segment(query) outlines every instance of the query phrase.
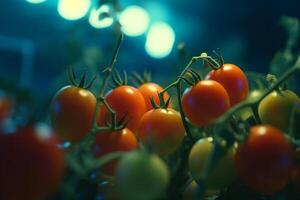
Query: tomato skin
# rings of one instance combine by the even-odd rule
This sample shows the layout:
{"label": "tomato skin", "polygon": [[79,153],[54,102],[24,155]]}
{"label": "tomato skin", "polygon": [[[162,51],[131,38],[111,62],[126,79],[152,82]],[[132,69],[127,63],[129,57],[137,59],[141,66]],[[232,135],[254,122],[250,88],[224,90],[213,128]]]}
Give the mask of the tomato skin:
{"label": "tomato skin", "polygon": [[75,143],[81,141],[88,133],[92,127],[93,118],[95,110],[96,103],[96,99],[94,95],[88,90],[73,86],[67,86],[59,90],[55,96],[52,102],[51,107],[51,118],[53,127],[56,133],[62,138]]}
{"label": "tomato skin", "polygon": [[154,154],[149,154],[137,151],[133,151],[124,156],[121,160],[117,169],[116,184],[117,189],[120,193],[122,199],[129,200],[152,200],[157,199],[162,196],[167,187],[169,183],[170,175],[168,168],[164,161]]}
{"label": "tomato skin", "polygon": [[[162,87],[155,83],[149,82],[142,84],[138,89],[142,94],[145,100],[147,111],[153,109],[150,99],[153,97],[154,100],[157,105],[161,104],[160,103],[158,93],[162,91],[163,89]],[[164,92],[164,96],[163,96],[165,101],[170,97],[168,93],[166,92]],[[169,106],[170,107],[171,107],[170,103]]]}
{"label": "tomato skin", "polygon": [[[139,90],[131,86],[125,85],[116,88],[110,91],[106,94],[105,98],[107,102],[110,106],[116,113],[117,122],[118,121],[120,121],[125,115],[126,117],[126,121],[128,121],[127,126],[128,128],[134,132],[136,132],[136,131],[138,127],[139,121],[144,113],[146,112],[146,108],[145,101],[143,96],[139,91]],[[99,125],[104,125],[105,118],[108,117],[110,120],[110,116],[109,114],[103,105],[101,105],[100,110]]]}
{"label": "tomato skin", "polygon": [[230,105],[229,101],[229,97],[224,87],[219,83],[215,81],[211,80],[204,80],[197,83],[196,85],[192,86],[185,91],[182,98],[182,104],[183,110],[186,116],[195,126],[202,127],[206,126],[212,123],[217,118],[227,111],[229,109]]}
{"label": "tomato skin", "polygon": [[8,116],[12,109],[13,105],[13,103],[11,99],[9,99],[9,97],[4,96],[0,96],[0,124],[7,116],[8,118]]}
{"label": "tomato skin", "polygon": [[258,108],[259,116],[262,122],[263,123],[272,125],[285,132],[287,132],[289,127],[289,119],[292,114],[293,108],[294,106],[298,106],[299,109],[300,107],[300,100],[298,96],[293,92],[288,90],[284,90],[280,92],[274,91],[264,98],[260,103]]}
{"label": "tomato skin", "polygon": [[7,134],[0,134],[0,154],[1,158],[0,163],[0,199],[11,200],[39,200],[47,197],[56,190],[63,178],[65,166],[64,161],[64,155],[63,151],[57,148],[57,141],[54,136],[48,137],[41,135],[32,127],[20,128],[15,134],[5,135]]}
{"label": "tomato skin", "polygon": [[213,70],[207,75],[205,79],[214,80],[220,83],[226,90],[230,98],[230,102],[231,106],[233,106],[238,103],[246,99],[248,95],[249,85],[248,87],[248,82],[247,78],[242,70],[237,66],[233,64],[224,64],[221,68],[217,70]]}
{"label": "tomato skin", "polygon": [[[125,127],[124,129],[120,130],[121,131],[108,132],[98,133],[96,137],[95,142],[93,146],[93,151],[96,156],[96,157],[100,157],[106,154],[111,153],[117,151],[130,151],[138,148],[138,143],[135,134]],[[114,176],[115,174],[116,166],[118,162],[119,161],[115,160],[104,166],[103,170],[106,175]]]}
{"label": "tomato skin", "polygon": [[154,151],[160,155],[163,156],[170,154],[176,150],[180,144],[184,137],[185,131],[180,115],[178,112],[171,108],[164,109],[160,108],[151,110],[144,114],[140,122],[138,131],[138,135],[143,143],[151,145]]}
{"label": "tomato skin", "polygon": [[[228,186],[235,180],[236,176],[236,170],[234,164],[234,158],[236,151],[235,147],[230,147],[228,151],[221,156],[218,162],[209,174],[205,182],[205,186],[207,190],[219,190],[224,188]],[[214,145],[212,142],[212,138],[202,138],[196,142],[193,146],[189,155],[189,169],[193,177],[198,182],[202,173],[204,169],[213,150]]]}
{"label": "tomato skin", "polygon": [[258,125],[250,128],[249,136],[245,142],[239,146],[236,156],[235,162],[239,176],[249,187],[258,192],[264,194],[269,195],[282,189],[287,183],[290,175],[293,159],[291,146],[281,131],[274,127],[267,125]]}

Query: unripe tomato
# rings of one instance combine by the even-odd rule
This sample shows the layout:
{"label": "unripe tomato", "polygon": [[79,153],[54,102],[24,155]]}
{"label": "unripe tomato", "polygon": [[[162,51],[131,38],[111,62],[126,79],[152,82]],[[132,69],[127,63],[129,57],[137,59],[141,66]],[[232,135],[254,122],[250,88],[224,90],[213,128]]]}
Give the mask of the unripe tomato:
{"label": "unripe tomato", "polygon": [[211,80],[202,80],[204,81],[199,81],[196,85],[192,86],[185,91],[182,98],[182,104],[183,110],[187,118],[196,126],[201,127],[206,126],[214,122],[215,118],[216,119],[228,110],[230,106],[229,97],[224,87],[219,83],[215,81]]}
{"label": "unripe tomato", "polygon": [[230,102],[231,106],[233,106],[238,103],[246,99],[248,95],[249,85],[248,87],[248,82],[247,78],[242,70],[237,66],[233,64],[224,64],[224,65],[220,67],[221,68],[217,70],[213,70],[206,76],[205,80],[206,79],[214,80],[220,83],[226,90],[230,98]]}
{"label": "unripe tomato", "polygon": [[[236,151],[234,147],[230,147],[224,155],[221,156],[216,164],[210,172],[207,177],[205,181],[205,185],[206,189],[211,190],[219,190],[228,186],[235,180],[236,176],[236,172],[234,164],[234,158]],[[196,181],[200,180],[202,174],[213,150],[214,146],[212,138],[202,138],[198,142],[194,144],[189,155],[189,169],[193,177]]]}
{"label": "unripe tomato", "polygon": [[[246,120],[251,116],[253,115],[253,113],[251,109],[252,108],[246,107],[248,108],[245,108],[239,111],[238,111],[237,115],[241,117],[241,119]],[[257,98],[264,93],[263,92],[262,90],[254,90],[250,92],[247,98],[248,99],[249,99],[253,100]]]}
{"label": "unripe tomato", "polygon": [[51,107],[51,118],[53,127],[56,133],[63,139],[65,139],[71,142],[78,142],[83,139],[85,135],[89,132],[92,126],[93,119],[96,103],[96,98],[89,90],[73,86],[66,86],[57,92],[52,102]]}
{"label": "unripe tomato", "polygon": [[138,135],[144,144],[149,144],[151,148],[157,153],[162,156],[167,155],[173,152],[177,149],[184,137],[185,131],[181,118],[180,114],[172,108],[163,109],[162,107],[157,109],[153,109],[144,114],[140,122],[138,131]]}
{"label": "unripe tomato", "polygon": [[[135,134],[125,127],[123,130],[113,132],[109,132],[97,133],[95,141],[93,147],[93,151],[97,157],[103,156],[103,155],[117,151],[129,151],[138,148],[138,145],[137,140]],[[115,175],[115,171],[118,160],[117,162],[116,160],[111,162],[103,167],[103,171],[106,175],[110,175],[111,176]]]}
{"label": "unripe tomato", "polygon": [[300,106],[300,100],[298,96],[293,92],[288,90],[284,90],[279,92],[278,91],[274,91],[264,98],[260,103],[258,108],[259,116],[263,124],[269,124],[276,127],[281,130],[285,132],[287,132],[289,127],[290,116],[292,115],[293,107],[297,105],[299,110]]}
{"label": "unripe tomato", "polygon": [[[193,200],[200,199],[202,194],[199,194],[199,189],[200,189],[196,181],[194,180],[193,180],[186,189],[183,194],[183,200]],[[218,190],[206,190],[203,195],[205,197],[209,197],[216,196],[221,192]]]}
{"label": "unripe tomato", "polygon": [[16,133],[8,135],[9,134],[0,134],[0,194],[0,199],[7,200],[39,200],[44,199],[56,190],[63,178],[64,172],[64,155],[63,151],[57,148],[57,140],[53,135],[49,135],[46,130],[44,133],[41,129],[37,129],[34,127],[30,126],[28,127],[19,129]]}
{"label": "unripe tomato", "polygon": [[[136,131],[138,127],[139,121],[143,115],[146,111],[146,106],[145,101],[143,96],[139,90],[131,86],[125,85],[116,88],[110,91],[106,94],[105,98],[107,102],[110,106],[116,113],[117,122],[118,121],[119,121],[126,116],[127,126],[128,128],[134,132],[136,132]],[[100,110],[100,115],[98,123],[103,126],[106,118],[110,119],[110,116],[107,111],[103,105],[101,105]]]}
{"label": "unripe tomato", "polygon": [[249,187],[258,192],[264,194],[271,194],[280,190],[287,184],[290,175],[292,163],[292,150],[290,144],[281,131],[274,127],[267,125],[259,125],[251,128],[246,142],[240,145],[237,152],[235,161],[239,176]]}
{"label": "unripe tomato", "polygon": [[117,169],[116,184],[117,188],[121,195],[123,200],[155,200],[162,196],[166,189],[169,183],[170,175],[167,166],[157,155],[153,154],[149,154],[137,151],[129,153],[122,158]]}
{"label": "unripe tomato", "polygon": [[[161,104],[160,103],[158,93],[162,91],[163,89],[162,87],[155,83],[149,82],[143,84],[138,88],[139,90],[142,94],[145,100],[147,111],[153,109],[150,99],[153,97],[154,100],[157,105]],[[164,92],[164,99],[165,101],[170,97],[168,93],[166,92]]]}

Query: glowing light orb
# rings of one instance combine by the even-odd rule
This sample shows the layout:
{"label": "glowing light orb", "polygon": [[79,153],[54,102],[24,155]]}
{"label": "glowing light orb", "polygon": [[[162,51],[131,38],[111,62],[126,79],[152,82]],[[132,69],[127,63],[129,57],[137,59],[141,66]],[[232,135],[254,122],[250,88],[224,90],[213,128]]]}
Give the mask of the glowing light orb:
{"label": "glowing light orb", "polygon": [[64,19],[71,20],[77,20],[84,17],[87,13],[91,5],[91,0],[59,0],[58,5],[58,12]]}
{"label": "glowing light orb", "polygon": [[45,2],[47,0],[26,0],[28,3],[37,4]]}
{"label": "glowing light orb", "polygon": [[147,28],[148,28],[150,19],[148,14],[147,11],[142,8],[138,6],[129,6],[120,14],[119,19],[120,23],[122,26],[122,30],[126,35],[131,36],[138,36],[146,32]]}
{"label": "glowing light orb", "polygon": [[104,28],[108,27],[112,25],[114,20],[112,19],[114,18],[110,17],[110,7],[106,5],[104,5],[97,9],[95,8],[92,9],[89,17],[89,21],[90,25],[94,27],[95,28]]}
{"label": "glowing light orb", "polygon": [[168,24],[164,22],[157,22],[151,26],[147,36],[145,47],[146,52],[152,57],[157,58],[162,58],[168,56],[171,52],[174,45],[175,39],[175,33],[172,27]]}

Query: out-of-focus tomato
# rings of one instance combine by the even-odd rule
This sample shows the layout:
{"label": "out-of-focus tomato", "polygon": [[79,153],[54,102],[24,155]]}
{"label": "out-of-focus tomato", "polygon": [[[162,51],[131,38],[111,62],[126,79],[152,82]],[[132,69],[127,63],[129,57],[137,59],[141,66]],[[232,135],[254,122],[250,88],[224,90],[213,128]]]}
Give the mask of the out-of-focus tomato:
{"label": "out-of-focus tomato", "polygon": [[[236,151],[234,147],[230,147],[224,155],[221,156],[215,166],[211,169],[210,173],[205,181],[205,185],[206,189],[211,190],[219,190],[224,188],[228,186],[235,180],[236,176],[236,172],[234,164],[234,158]],[[193,177],[196,181],[200,180],[202,174],[213,150],[214,146],[212,138],[202,138],[198,142],[194,144],[189,155],[189,169]]]}
{"label": "out-of-focus tomato", "polygon": [[[183,200],[191,200],[200,199],[201,197],[199,193],[199,189],[200,189],[196,181],[194,180],[193,180],[186,189],[183,194]],[[205,197],[209,197],[216,196],[221,192],[218,190],[206,190],[203,196]]]}
{"label": "out-of-focus tomato", "polygon": [[78,142],[83,139],[85,135],[89,132],[92,126],[93,119],[96,103],[96,98],[89,90],[81,88],[74,86],[66,86],[57,92],[52,102],[51,107],[51,118],[53,127],[57,134],[62,138],[74,143]]}
{"label": "out-of-focus tomato", "polygon": [[206,126],[214,122],[214,120],[220,116],[229,109],[230,106],[229,97],[224,87],[219,83],[213,80],[204,80],[197,83],[196,85],[192,86],[185,91],[182,98],[182,104],[183,110],[187,118],[196,126],[201,127]]}
{"label": "out-of-focus tomato", "polygon": [[0,199],[11,200],[37,200],[44,199],[56,190],[63,178],[64,172],[64,155],[63,151],[57,148],[57,141],[54,135],[49,135],[46,129],[37,128],[30,126],[18,130],[15,134],[6,135],[4,134],[0,134],[0,194]]}
{"label": "out-of-focus tomato", "polygon": [[300,100],[298,96],[293,92],[288,90],[284,90],[279,92],[278,91],[274,91],[264,98],[259,105],[259,106],[258,110],[261,121],[265,124],[269,124],[276,127],[281,130],[285,132],[287,132],[289,127],[290,116],[292,116],[293,106],[297,106],[300,111]]}
{"label": "out-of-focus tomato", "polygon": [[138,131],[138,135],[141,139],[144,144],[149,145],[152,149],[160,155],[164,156],[169,154],[175,151],[178,147],[183,139],[185,131],[182,122],[180,115],[178,112],[171,108],[165,109],[161,108],[151,110],[144,114],[140,122]]}
{"label": "out-of-focus tomato", "polygon": [[292,163],[292,150],[290,144],[281,131],[274,127],[267,125],[259,125],[251,128],[250,131],[249,136],[245,142],[239,146],[235,161],[239,176],[250,188],[260,193],[267,194],[271,194],[280,190],[285,186],[289,179]]}
{"label": "out-of-focus tomato", "polygon": [[[130,151],[134,149],[138,148],[138,145],[136,137],[134,133],[129,130],[129,129],[125,128],[120,131],[98,133],[96,137],[95,142],[93,146],[93,151],[97,157],[103,156],[103,155],[117,151]],[[111,176],[115,175],[115,171],[118,161],[116,160],[109,163],[103,167],[103,170],[106,175],[110,175]]]}
{"label": "out-of-focus tomato", "polygon": [[220,83],[226,90],[230,98],[230,102],[231,106],[233,106],[238,103],[246,99],[248,95],[249,85],[248,87],[248,82],[247,78],[242,70],[237,66],[233,64],[225,64],[216,70],[212,70],[206,77],[205,79],[215,80],[216,81]]}
{"label": "out-of-focus tomato", "polygon": [[1,96],[0,94],[0,122],[2,122],[7,116],[8,118],[8,116],[12,109],[13,104],[11,100],[12,99],[8,99],[10,98],[6,96]]}
{"label": "out-of-focus tomato", "polygon": [[[143,84],[138,88],[142,94],[145,100],[147,111],[153,109],[150,99],[153,98],[156,104],[159,105],[160,103],[158,93],[162,91],[164,89],[156,83],[148,82]],[[166,92],[164,92],[164,99],[165,101],[170,97],[168,93]],[[170,103],[169,106],[170,108]]]}
{"label": "out-of-focus tomato", "polygon": [[[246,120],[253,115],[251,108],[247,107],[248,108],[245,108],[239,111],[238,111],[237,115],[241,117],[241,119]],[[254,90],[250,92],[247,98],[247,99],[251,100],[249,99],[253,100],[257,98],[262,95],[263,91],[261,90]]]}
{"label": "out-of-focus tomato", "polygon": [[[110,91],[106,94],[105,98],[107,102],[110,106],[116,113],[117,122],[118,121],[119,121],[126,116],[127,126],[127,127],[135,133],[138,127],[139,122],[141,118],[146,111],[146,106],[145,101],[143,96],[139,90],[133,87],[125,85],[122,85]],[[101,105],[100,110],[100,115],[98,123],[103,126],[106,118],[110,119],[110,116],[107,111],[103,105]]]}
{"label": "out-of-focus tomato", "polygon": [[167,166],[157,155],[153,154],[149,154],[137,151],[129,153],[122,158],[117,169],[116,184],[117,188],[121,195],[123,200],[152,200],[159,199],[163,194],[167,188],[169,182],[170,176]]}

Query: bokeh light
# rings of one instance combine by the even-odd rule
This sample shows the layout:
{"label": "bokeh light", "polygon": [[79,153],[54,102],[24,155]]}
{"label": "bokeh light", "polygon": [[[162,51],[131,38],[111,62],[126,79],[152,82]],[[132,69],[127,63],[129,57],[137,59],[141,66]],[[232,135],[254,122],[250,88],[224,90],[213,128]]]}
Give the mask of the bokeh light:
{"label": "bokeh light", "polygon": [[58,5],[58,12],[64,19],[71,20],[77,20],[84,17],[87,13],[91,5],[91,0],[59,0]]}
{"label": "bokeh light", "polygon": [[102,6],[97,9],[98,8],[93,8],[90,13],[89,20],[90,25],[94,27],[95,28],[104,28],[108,27],[112,25],[114,20],[113,19],[110,15],[111,14],[110,9],[110,7],[106,5],[102,5]]}
{"label": "bokeh light", "polygon": [[45,2],[47,0],[26,0],[28,3],[37,4]]}
{"label": "bokeh light", "polygon": [[168,24],[164,22],[157,22],[151,26],[147,36],[145,47],[146,52],[152,57],[157,58],[162,58],[167,56],[171,53],[175,40],[175,33],[172,27]]}
{"label": "bokeh light", "polygon": [[138,6],[129,6],[120,14],[119,19],[120,23],[122,26],[122,30],[126,35],[131,36],[138,36],[146,32],[147,28],[148,28],[150,19],[148,14],[147,11],[142,8]]}

